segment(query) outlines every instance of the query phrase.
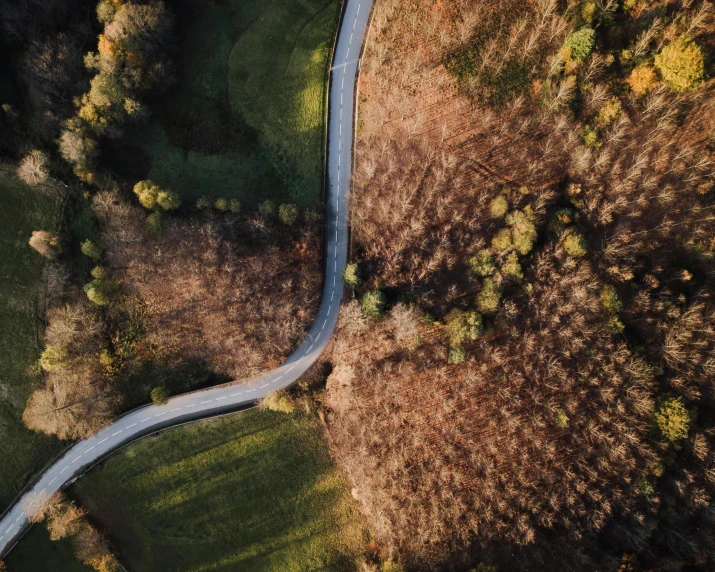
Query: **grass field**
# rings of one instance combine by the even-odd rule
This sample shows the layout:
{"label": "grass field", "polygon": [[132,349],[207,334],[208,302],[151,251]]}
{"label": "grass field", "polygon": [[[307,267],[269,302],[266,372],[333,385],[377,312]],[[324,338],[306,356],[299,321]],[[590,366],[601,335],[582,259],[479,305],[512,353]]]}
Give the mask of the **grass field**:
{"label": "grass field", "polygon": [[32,231],[40,229],[55,230],[60,205],[57,196],[50,188],[49,194],[24,185],[9,170],[7,165],[0,168],[0,250],[3,254],[0,274],[0,459],[0,511],[4,510],[27,479],[50,458],[58,442],[41,434],[27,430],[22,423],[22,414],[30,392],[42,383],[37,361],[40,353],[40,338],[42,330],[38,313],[38,300],[45,295],[40,281],[43,259],[26,244]]}
{"label": "grass field", "polygon": [[202,195],[235,197],[251,207],[266,198],[312,206],[319,204],[322,188],[325,79],[340,8],[340,0],[229,0],[225,1],[183,0],[176,5],[182,40],[178,62],[180,73],[178,86],[159,108],[149,125],[129,135],[130,146],[141,150],[133,160],[125,147],[104,155],[124,157],[126,164],[118,169],[131,178],[147,177],[180,193],[185,200],[192,200]]}
{"label": "grass field", "polygon": [[74,555],[73,548],[69,540],[51,541],[45,525],[41,524],[32,527],[10,553],[5,560],[8,570],[12,571],[43,572],[93,572],[93,568],[83,565]]}
{"label": "grass field", "polygon": [[[262,571],[351,570],[351,563],[367,545],[362,522],[346,483],[330,461],[322,429],[316,419],[302,414],[286,414],[254,410],[240,414],[177,428],[139,442],[116,454],[75,484],[70,491],[109,532],[127,569],[137,572],[162,570],[183,571],[223,570]],[[17,570],[31,570],[20,565]]]}

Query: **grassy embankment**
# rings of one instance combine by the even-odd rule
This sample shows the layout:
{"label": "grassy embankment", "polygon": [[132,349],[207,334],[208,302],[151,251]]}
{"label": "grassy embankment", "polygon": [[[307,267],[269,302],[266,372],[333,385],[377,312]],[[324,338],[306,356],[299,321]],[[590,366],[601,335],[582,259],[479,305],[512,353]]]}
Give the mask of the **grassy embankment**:
{"label": "grassy embankment", "polygon": [[[284,414],[265,411],[251,411],[239,415],[181,427],[137,443],[115,455],[75,484],[70,491],[109,532],[127,568],[136,572],[160,570],[228,570],[257,571],[347,570],[366,544],[363,526],[346,483],[330,461],[322,429],[314,418],[301,414]],[[18,549],[7,562],[13,570],[44,570],[45,561],[35,562],[34,551]],[[34,533],[32,542],[42,549],[46,539]],[[19,545],[27,549],[29,541]],[[48,554],[38,551],[43,558]]]}
{"label": "grassy embankment", "polygon": [[339,0],[307,0],[302,2],[233,0],[223,3],[186,0],[176,7],[181,33],[181,47],[178,60],[179,82],[172,94],[155,109],[154,119],[145,127],[128,137],[132,149],[123,148],[118,169],[135,178],[149,177],[161,185],[178,191],[185,200],[193,200],[202,195],[240,199],[248,207],[268,198],[314,207],[319,203],[323,169],[323,150],[325,77],[340,6]]}
{"label": "grassy embankment", "polygon": [[41,434],[27,430],[21,419],[28,395],[42,382],[37,362],[41,350],[42,312],[44,293],[41,277],[43,259],[28,246],[27,242],[33,230],[44,229],[52,230],[56,227],[60,204],[57,194],[52,189],[45,187],[38,189],[28,187],[16,178],[8,165],[0,167],[0,250],[4,253],[0,273],[0,379],[0,459],[0,512],[4,509],[28,478],[51,457],[58,442]]}

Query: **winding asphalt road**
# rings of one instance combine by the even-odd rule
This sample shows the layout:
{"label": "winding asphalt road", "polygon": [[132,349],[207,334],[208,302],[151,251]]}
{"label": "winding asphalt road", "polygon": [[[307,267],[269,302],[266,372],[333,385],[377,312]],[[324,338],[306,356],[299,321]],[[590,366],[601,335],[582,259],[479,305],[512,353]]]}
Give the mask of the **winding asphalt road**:
{"label": "winding asphalt road", "polygon": [[323,350],[335,327],[343,289],[341,274],[346,261],[348,236],[348,206],[352,155],[354,92],[362,44],[370,13],[372,0],[347,0],[342,19],[331,71],[329,101],[328,174],[326,217],[327,246],[325,280],[322,302],[315,322],[306,339],[282,366],[246,384],[221,386],[174,397],[164,406],[149,405],[126,414],[93,436],[74,445],[45,471],[38,480],[0,520],[0,557],[9,551],[29,526],[25,509],[30,499],[44,498],[60,490],[113,450],[148,433],[167,427],[236,410],[246,406],[274,391],[287,387],[299,378],[315,361]]}

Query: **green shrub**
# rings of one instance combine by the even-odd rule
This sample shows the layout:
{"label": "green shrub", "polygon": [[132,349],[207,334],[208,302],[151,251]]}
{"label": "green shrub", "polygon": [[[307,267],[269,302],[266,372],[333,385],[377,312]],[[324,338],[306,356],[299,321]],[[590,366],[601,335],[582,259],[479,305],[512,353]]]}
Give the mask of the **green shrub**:
{"label": "green shrub", "polygon": [[231,213],[235,214],[239,214],[241,209],[241,204],[239,200],[237,199],[230,199],[229,204],[229,209]]}
{"label": "green shrub", "polygon": [[83,289],[90,301],[96,305],[101,306],[106,305],[116,288],[116,284],[112,281],[107,279],[95,279],[85,285]]}
{"label": "green shrub", "polygon": [[533,223],[524,211],[516,210],[508,214],[506,218],[506,222],[511,228],[511,233],[513,246],[523,255],[529,254],[537,237],[537,233]]}
{"label": "green shrub", "polygon": [[502,252],[508,249],[512,246],[512,234],[510,228],[504,228],[499,230],[496,234],[492,239],[491,244],[492,249],[498,252]]}
{"label": "green shrub", "polygon": [[107,278],[107,273],[105,269],[103,267],[99,266],[95,266],[90,272],[91,276],[95,279],[103,279]]}
{"label": "green shrub", "polygon": [[196,202],[196,207],[202,210],[208,209],[212,206],[211,201],[208,196],[201,196]]}
{"label": "green shrub", "polygon": [[646,496],[652,495],[655,490],[653,484],[646,478],[640,478],[637,482],[637,487],[639,494]]}
{"label": "green shrub", "polygon": [[592,126],[586,125],[583,130],[581,136],[583,143],[588,146],[593,147],[598,147],[600,144],[598,133]]}
{"label": "green shrub", "polygon": [[520,281],[523,277],[523,273],[521,265],[519,262],[517,252],[511,252],[506,258],[505,262],[502,264],[501,269],[502,274],[509,276]]}
{"label": "green shrub", "polygon": [[362,311],[365,316],[376,319],[380,317],[384,308],[386,301],[385,294],[378,290],[373,290],[365,293],[362,300]]}
{"label": "green shrub", "polygon": [[180,205],[180,200],[177,193],[160,188],[157,184],[149,180],[139,182],[134,186],[133,191],[136,195],[141,205],[150,210],[160,208],[165,211],[177,209]]}
{"label": "green shrub", "polygon": [[596,121],[598,125],[605,126],[610,125],[622,112],[622,108],[619,99],[616,97],[612,97],[605,103],[599,111]]}
{"label": "green shrub", "polygon": [[705,59],[701,47],[693,41],[682,36],[665,46],[655,57],[654,61],[664,83],[674,91],[683,92],[697,87],[702,84],[705,77]]}
{"label": "green shrub", "polygon": [[175,210],[180,206],[181,202],[179,196],[176,192],[165,190],[160,190],[157,195],[157,204],[162,210],[166,211]]}
{"label": "green shrub", "polygon": [[350,262],[344,267],[342,275],[343,281],[348,287],[354,290],[360,286],[362,282],[360,275],[358,263],[354,262]]}
{"label": "green shrub", "polygon": [[565,412],[561,409],[557,409],[555,422],[556,426],[562,429],[566,429],[569,425],[569,419]]}
{"label": "green shrub", "polygon": [[566,227],[568,225],[573,223],[575,219],[574,211],[569,208],[559,208],[550,214],[549,218],[548,227],[549,232],[560,234]]}
{"label": "green shrub", "polygon": [[62,368],[66,367],[69,356],[67,350],[64,348],[52,345],[48,345],[41,355],[39,362],[42,369],[49,372],[57,371]]}
{"label": "green shrub", "polygon": [[680,396],[669,395],[660,400],[656,408],[654,415],[656,423],[661,432],[669,441],[674,443],[686,438],[688,435],[690,418],[687,410]]}
{"label": "green shrub", "polygon": [[595,31],[591,28],[585,27],[569,35],[565,42],[565,46],[569,51],[570,58],[575,61],[583,61],[589,56],[595,44]]}
{"label": "green shrub", "polygon": [[483,333],[483,322],[482,317],[478,312],[472,311],[465,311],[455,308],[448,313],[445,319],[447,333],[450,339],[450,345],[453,347],[460,347],[465,340],[476,340],[478,336]]}
{"label": "green shrub", "polygon": [[163,387],[159,386],[152,389],[150,396],[152,401],[154,405],[165,405],[170,400],[166,391]]}
{"label": "green shrub", "polygon": [[469,259],[468,264],[469,272],[478,276],[483,277],[492,275],[497,269],[490,249],[482,249],[474,256]]}
{"label": "green shrub", "polygon": [[462,348],[458,347],[450,348],[448,359],[448,364],[459,364],[463,362],[466,358],[466,351]]}
{"label": "green shrub", "polygon": [[583,235],[579,232],[574,231],[564,238],[563,245],[564,249],[567,253],[569,255],[573,257],[581,257],[585,255],[587,251],[586,241]]}
{"label": "green shrub", "polygon": [[215,200],[214,204],[214,208],[220,211],[225,212],[229,210],[229,203],[227,199],[223,198],[219,198]]}
{"label": "green shrub", "polygon": [[623,308],[623,304],[617,292],[613,286],[609,285],[605,285],[602,289],[599,297],[602,305],[607,312],[611,315],[617,315]]}
{"label": "green shrub", "polygon": [[275,217],[276,211],[275,203],[271,200],[267,200],[259,204],[258,211],[261,216],[265,218],[271,218]]}
{"label": "green shrub", "polygon": [[279,220],[285,225],[290,226],[295,224],[298,218],[299,211],[297,205],[293,204],[281,204],[279,208],[279,214],[278,212]]}
{"label": "green shrub", "polygon": [[507,199],[503,195],[499,195],[491,201],[490,206],[490,212],[492,217],[496,218],[500,218],[506,214],[508,210],[509,206]]}
{"label": "green shrub", "polygon": [[149,232],[153,235],[157,237],[162,236],[165,227],[166,217],[162,213],[157,211],[152,213],[147,216],[146,221],[146,225]]}
{"label": "green shrub", "polygon": [[483,286],[476,298],[477,307],[482,313],[489,314],[496,312],[498,308],[501,297],[501,292],[492,278],[485,278]]}
{"label": "green shrub", "polygon": [[98,260],[101,256],[101,249],[92,241],[88,239],[81,243],[81,250],[83,254],[94,260]]}
{"label": "green shrub", "polygon": [[114,363],[114,358],[112,354],[109,350],[105,348],[100,351],[99,357],[99,361],[101,365],[107,368],[111,368]]}
{"label": "green shrub", "polygon": [[261,400],[260,406],[265,409],[278,412],[287,413],[294,413],[295,407],[289,396],[283,389],[269,394]]}

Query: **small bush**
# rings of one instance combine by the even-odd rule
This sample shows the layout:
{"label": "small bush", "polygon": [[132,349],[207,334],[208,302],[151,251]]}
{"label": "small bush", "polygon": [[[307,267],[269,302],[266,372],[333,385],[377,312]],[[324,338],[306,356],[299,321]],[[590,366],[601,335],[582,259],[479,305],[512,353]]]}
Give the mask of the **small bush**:
{"label": "small bush", "polygon": [[600,144],[600,140],[597,132],[591,125],[586,125],[581,133],[581,137],[584,144],[591,147],[598,147]]}
{"label": "small bush", "polygon": [[506,222],[510,225],[513,246],[518,250],[520,254],[525,255],[530,252],[537,237],[536,229],[533,223],[524,211],[516,210],[510,213],[506,218]]}
{"label": "small bush", "polygon": [[57,258],[60,252],[60,242],[57,234],[41,230],[39,231],[33,231],[28,243],[34,249],[43,256],[52,260]]}
{"label": "small bush", "polygon": [[162,210],[166,211],[175,210],[180,206],[181,202],[178,194],[172,191],[164,190],[160,190],[157,196],[157,204]]}
{"label": "small bush", "polygon": [[198,209],[204,210],[208,209],[212,206],[211,204],[211,200],[206,196],[202,196],[196,201],[196,205]]}
{"label": "small bush", "polygon": [[573,232],[566,236],[563,242],[563,247],[567,254],[573,257],[581,257],[585,255],[587,251],[587,245],[584,236],[579,232]]}
{"label": "small bush", "polygon": [[103,306],[107,304],[111,296],[114,292],[116,288],[116,285],[113,281],[105,279],[95,279],[85,285],[83,289],[89,301],[98,306]]}
{"label": "small bush", "polygon": [[394,561],[390,560],[382,563],[380,568],[380,572],[404,572],[404,567],[400,564]]}
{"label": "small bush", "polygon": [[449,364],[458,364],[463,363],[466,358],[466,351],[462,348],[456,347],[450,349],[448,359]]}
{"label": "small bush", "polygon": [[348,287],[354,290],[360,286],[362,282],[359,271],[359,267],[357,263],[351,262],[344,267],[342,275],[343,281]]}
{"label": "small bush", "polygon": [[225,212],[229,210],[229,203],[227,199],[223,198],[219,198],[215,200],[214,204],[214,208],[220,211]]}
{"label": "small bush", "polygon": [[600,110],[596,120],[599,125],[606,126],[612,123],[622,112],[622,108],[619,100],[617,97],[613,97],[607,101]]}
{"label": "small bush", "polygon": [[165,405],[170,400],[166,391],[163,387],[159,386],[152,389],[150,396],[153,404],[156,405]]}
{"label": "small bush", "polygon": [[180,205],[180,200],[177,193],[160,188],[157,184],[149,180],[139,182],[134,186],[133,191],[137,197],[141,205],[150,210],[158,208],[167,211],[177,209]]}
{"label": "small bush", "polygon": [[241,209],[241,204],[239,200],[235,199],[231,199],[229,202],[229,209],[231,213],[235,214],[239,214]]}
{"label": "small bush", "polygon": [[674,91],[681,92],[696,88],[703,82],[705,75],[705,59],[701,47],[696,43],[682,36],[664,47],[660,53],[656,55],[654,61],[664,83]]}
{"label": "small bush", "polygon": [[503,195],[499,195],[491,201],[490,206],[490,212],[492,217],[497,218],[501,218],[507,213],[509,206],[507,199]]}
{"label": "small bush", "polygon": [[495,283],[493,279],[489,278],[485,278],[482,289],[476,297],[477,307],[482,313],[489,314],[496,312],[498,308],[501,297],[501,291]]}
{"label": "small bush", "polygon": [[81,250],[83,254],[90,258],[94,260],[98,260],[101,256],[101,249],[92,241],[88,239],[81,244]]}
{"label": "small bush", "polygon": [[363,314],[368,317],[375,319],[380,317],[384,308],[386,301],[384,293],[378,290],[373,290],[365,293],[363,297],[361,306]]}
{"label": "small bush", "polygon": [[49,372],[56,371],[65,367],[69,357],[67,350],[58,346],[48,345],[41,355],[39,362],[42,369]]}
{"label": "small bush", "polygon": [[509,276],[520,281],[523,277],[523,273],[521,265],[519,262],[517,252],[511,252],[507,257],[505,261],[502,265],[501,270],[502,274]]}
{"label": "small bush", "polygon": [[288,226],[294,225],[297,221],[299,212],[297,205],[293,204],[281,204],[279,208],[279,220],[284,224]]}
{"label": "small bush", "polygon": [[644,496],[648,496],[652,495],[655,491],[653,484],[646,478],[642,478],[637,481],[637,487],[639,494]]}
{"label": "small bush", "polygon": [[669,441],[674,443],[686,438],[688,434],[690,417],[681,397],[671,395],[663,398],[658,404],[654,415],[656,423],[661,432]]}
{"label": "small bush", "polygon": [[158,237],[162,236],[165,228],[166,216],[161,213],[157,211],[152,213],[147,216],[146,221],[146,225],[149,232],[154,236]]}
{"label": "small bush", "polygon": [[103,279],[107,278],[107,273],[105,269],[103,267],[99,266],[95,266],[90,272],[91,276],[95,279]]}
{"label": "small bush", "polygon": [[584,61],[590,54],[595,44],[595,31],[591,28],[583,28],[567,36],[565,47],[568,48],[570,58],[575,61]]}
{"label": "small bush", "polygon": [[599,298],[604,309],[611,315],[617,315],[623,308],[623,304],[618,294],[613,286],[609,285],[605,285],[602,290]]}
{"label": "small bush", "polygon": [[512,246],[512,235],[511,230],[507,228],[503,228],[492,238],[491,245],[492,249],[498,252],[502,252],[508,249]]}
{"label": "small bush", "polygon": [[483,277],[492,275],[497,269],[490,249],[482,249],[473,257],[469,259],[468,264],[469,272],[478,276]]}
{"label": "small bush", "polygon": [[275,217],[276,211],[275,203],[271,200],[267,200],[259,204],[258,211],[261,216],[265,218],[271,218]]}
{"label": "small bush", "polygon": [[561,409],[556,410],[556,416],[555,423],[558,428],[564,429],[568,428],[569,424],[569,419],[565,412]]}
{"label": "small bush", "polygon": [[273,411],[285,413],[294,413],[295,407],[289,396],[283,389],[269,394],[261,400],[260,404],[261,408]]}
{"label": "small bush", "polygon": [[642,95],[646,93],[657,84],[657,77],[655,71],[651,66],[643,65],[633,69],[627,81],[633,92],[637,95]]}
{"label": "small bush", "polygon": [[465,340],[476,340],[478,336],[483,333],[483,322],[482,317],[478,312],[472,311],[465,311],[457,309],[452,309],[447,315],[445,319],[447,325],[446,329],[450,339],[450,345],[453,347],[460,347]]}

